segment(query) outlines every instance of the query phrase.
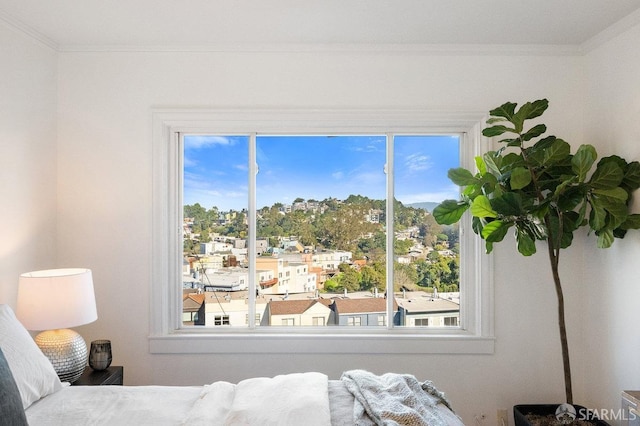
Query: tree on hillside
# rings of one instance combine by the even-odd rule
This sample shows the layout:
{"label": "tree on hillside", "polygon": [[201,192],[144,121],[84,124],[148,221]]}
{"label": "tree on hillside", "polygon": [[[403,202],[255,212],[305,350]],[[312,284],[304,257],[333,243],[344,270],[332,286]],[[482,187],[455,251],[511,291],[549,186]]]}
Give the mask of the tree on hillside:
{"label": "tree on hillside", "polygon": [[348,268],[338,276],[339,289],[345,289],[351,292],[360,291],[360,273],[352,268]]}

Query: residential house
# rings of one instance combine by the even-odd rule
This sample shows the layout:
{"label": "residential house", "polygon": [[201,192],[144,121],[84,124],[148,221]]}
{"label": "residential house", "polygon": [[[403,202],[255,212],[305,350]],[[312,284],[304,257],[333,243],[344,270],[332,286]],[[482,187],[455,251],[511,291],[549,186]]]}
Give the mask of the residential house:
{"label": "residential house", "polygon": [[418,326],[440,327],[451,326],[459,326],[460,305],[450,300],[439,298],[430,297],[424,293],[405,298],[397,298],[396,300],[399,306],[400,321],[402,325],[413,327]]}
{"label": "residential house", "polygon": [[330,324],[333,316],[333,311],[324,304],[315,299],[308,299],[306,300],[273,300],[268,303],[265,313],[271,326],[324,326]]}
{"label": "residential house", "polygon": [[205,316],[206,316],[204,300],[205,300],[205,293],[191,293],[185,292],[183,295],[183,313],[182,320],[184,325],[192,325],[201,326],[206,324]]}
{"label": "residential house", "polygon": [[[336,317],[336,324],[344,326],[387,326],[386,319],[386,298],[375,298],[357,298],[353,299],[347,298],[338,298],[334,299],[331,308],[335,313]],[[394,299],[393,306],[393,325],[401,325],[397,302]]]}

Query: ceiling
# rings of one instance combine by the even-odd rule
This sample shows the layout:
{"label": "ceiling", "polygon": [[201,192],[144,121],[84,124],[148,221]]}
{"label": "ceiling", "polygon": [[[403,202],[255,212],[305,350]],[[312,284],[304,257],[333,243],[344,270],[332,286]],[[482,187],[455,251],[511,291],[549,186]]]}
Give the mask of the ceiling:
{"label": "ceiling", "polygon": [[640,23],[640,0],[108,0],[0,0],[0,18],[55,48],[64,49],[135,47],[140,48],[186,48],[227,45],[358,44],[455,45],[465,44],[506,45],[580,46],[619,21]]}

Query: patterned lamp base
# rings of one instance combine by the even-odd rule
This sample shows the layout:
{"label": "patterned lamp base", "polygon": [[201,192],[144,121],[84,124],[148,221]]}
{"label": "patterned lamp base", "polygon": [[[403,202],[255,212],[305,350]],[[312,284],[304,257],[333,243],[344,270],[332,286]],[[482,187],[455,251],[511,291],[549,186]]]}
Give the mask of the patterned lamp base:
{"label": "patterned lamp base", "polygon": [[51,362],[61,381],[73,383],[81,376],[87,363],[88,355],[87,347],[83,338],[75,331],[68,329],[56,329],[42,332],[36,336],[35,341],[38,346]]}

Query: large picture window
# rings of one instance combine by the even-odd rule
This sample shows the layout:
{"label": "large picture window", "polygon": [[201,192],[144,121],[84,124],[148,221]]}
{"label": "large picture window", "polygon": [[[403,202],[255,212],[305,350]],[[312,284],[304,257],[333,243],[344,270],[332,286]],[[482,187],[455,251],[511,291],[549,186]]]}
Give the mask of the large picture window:
{"label": "large picture window", "polygon": [[479,244],[464,232],[465,221],[460,228],[439,226],[429,212],[445,198],[458,198],[458,189],[446,178],[448,168],[472,165],[473,157],[482,151],[478,117],[438,115],[437,120],[426,118],[423,112],[347,111],[340,114],[332,112],[276,111],[186,112],[154,112],[154,277],[152,301],[152,352],[212,351],[207,337],[233,340],[233,336],[257,337],[256,351],[271,350],[283,331],[300,342],[333,339],[365,332],[361,337],[378,347],[393,336],[411,340],[412,336],[434,337],[432,349],[415,342],[393,350],[409,352],[441,351],[439,340],[446,337],[450,352],[485,352],[493,350],[492,336],[490,262],[480,257]]}
{"label": "large picture window", "polygon": [[[261,315],[265,320],[259,326],[276,326],[282,311],[299,317],[298,326],[319,325],[316,315],[322,313],[325,325],[356,325],[377,326],[381,325],[413,326],[412,318],[429,313],[441,327],[445,317],[459,316],[460,284],[459,266],[460,258],[458,227],[442,227],[435,222],[429,211],[441,200],[457,197],[457,190],[447,179],[447,169],[459,166],[461,136],[456,134],[420,135],[227,135],[183,134],[180,139],[183,162],[183,271],[181,283],[184,313],[194,311],[195,295],[202,295],[197,323],[190,317],[182,325],[210,326],[219,324],[221,315],[229,318],[225,325],[246,327],[246,315]],[[255,223],[249,219],[249,193],[256,193]],[[250,172],[249,151],[256,151],[256,173]],[[392,180],[394,203],[387,203]],[[387,237],[392,234],[392,250],[387,250]],[[392,177],[386,164],[397,164]],[[392,298],[388,313],[386,298]]]}

